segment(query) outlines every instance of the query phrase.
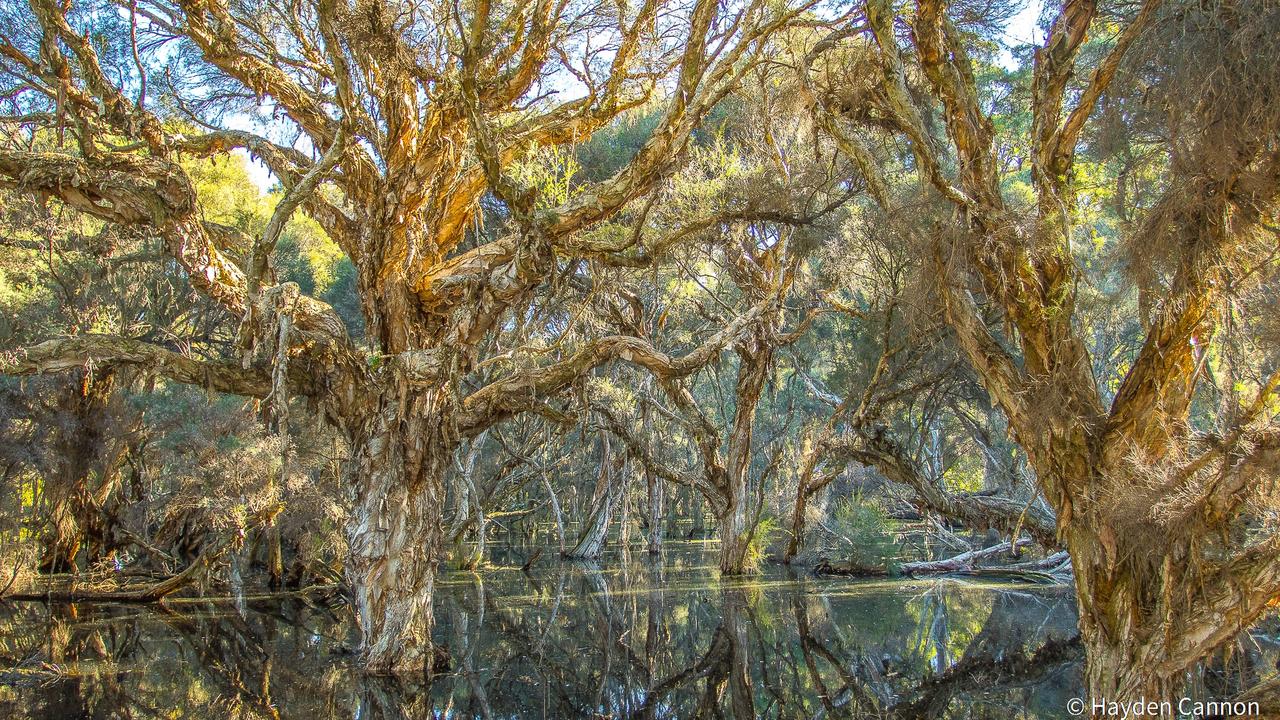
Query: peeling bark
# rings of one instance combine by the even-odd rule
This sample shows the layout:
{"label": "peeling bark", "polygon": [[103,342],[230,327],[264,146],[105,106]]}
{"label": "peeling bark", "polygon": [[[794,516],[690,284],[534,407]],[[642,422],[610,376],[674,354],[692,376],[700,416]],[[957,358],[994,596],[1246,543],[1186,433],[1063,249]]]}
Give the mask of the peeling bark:
{"label": "peeling bark", "polygon": [[607,540],[608,531],[615,509],[625,490],[625,456],[612,457],[608,436],[602,436],[602,453],[600,467],[600,482],[592,501],[590,513],[583,525],[583,530],[577,543],[565,556],[570,559],[595,560],[601,556]]}
{"label": "peeling bark", "polygon": [[40,569],[48,573],[74,572],[82,562],[88,567],[116,549],[108,519],[119,504],[120,473],[135,419],[124,414],[116,396],[117,382],[115,370],[108,368],[100,370],[87,370],[75,374],[61,391],[59,409],[64,416],[55,427],[53,434],[58,456],[54,473],[45,479],[43,490],[49,523],[44,536]]}
{"label": "peeling bark", "polygon": [[[1038,207],[1032,228],[1004,203],[992,124],[982,108],[965,40],[940,0],[920,1],[910,29],[922,72],[939,104],[957,171],[954,181],[943,174],[933,141],[903,83],[904,64],[890,4],[877,0],[868,6],[868,21],[878,45],[892,112],[930,184],[952,204],[964,227],[932,238],[942,308],[965,357],[1008,422],[1056,516],[1056,532],[1072,557],[1090,696],[1117,701],[1173,699],[1189,668],[1252,622],[1280,589],[1275,535],[1251,533],[1254,518],[1242,502],[1248,466],[1262,467],[1269,453],[1197,450],[1190,414],[1204,348],[1214,337],[1228,277],[1253,272],[1242,253],[1262,214],[1273,213],[1280,198],[1280,155],[1275,154],[1273,126],[1232,120],[1231,112],[1271,117],[1259,93],[1225,90],[1254,59],[1243,13],[1193,8],[1203,26],[1184,26],[1189,43],[1201,32],[1215,50],[1180,93],[1208,91],[1175,117],[1164,194],[1130,232],[1131,242],[1167,246],[1173,271],[1157,308],[1143,307],[1151,317],[1133,362],[1108,406],[1101,395],[1077,320],[1075,294],[1082,275],[1069,243],[1076,204],[1073,164],[1080,133],[1134,41],[1150,29],[1159,0],[1146,1],[1129,17],[1080,93],[1068,92],[1081,50],[1097,20],[1098,6],[1089,0],[1064,0],[1042,47],[1036,50],[1032,87],[1032,174]],[[1160,517],[1160,508],[1184,492],[1194,496],[1175,521]],[[979,300],[1002,310],[1007,344],[979,308]],[[1236,443],[1244,430],[1239,427],[1212,442]],[[1258,398],[1272,398],[1276,387],[1268,382]],[[1150,479],[1167,471],[1176,477],[1161,484]],[[1227,426],[1255,421],[1220,418]]]}
{"label": "peeling bark", "polygon": [[[374,674],[431,671],[432,596],[437,564],[441,560],[444,475],[452,451],[434,436],[429,422],[398,410],[395,404],[383,409],[363,438],[356,438],[346,473],[356,492],[356,503],[348,533],[350,556],[346,572],[363,638],[362,650],[365,667]],[[432,408],[424,403],[414,409],[430,417]]]}

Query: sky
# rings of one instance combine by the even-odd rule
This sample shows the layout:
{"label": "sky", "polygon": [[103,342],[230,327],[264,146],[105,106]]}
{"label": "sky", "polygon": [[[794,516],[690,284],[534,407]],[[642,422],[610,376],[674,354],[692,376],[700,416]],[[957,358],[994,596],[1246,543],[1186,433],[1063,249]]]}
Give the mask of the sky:
{"label": "sky", "polygon": [[[1027,0],[1026,4],[1018,14],[1012,18],[1005,30],[1005,35],[1004,39],[1006,46],[1012,46],[1023,45],[1042,40],[1042,34],[1037,26],[1037,21],[1044,4],[1043,0]],[[1007,58],[1006,63],[1011,64],[1013,59],[1006,51]]]}

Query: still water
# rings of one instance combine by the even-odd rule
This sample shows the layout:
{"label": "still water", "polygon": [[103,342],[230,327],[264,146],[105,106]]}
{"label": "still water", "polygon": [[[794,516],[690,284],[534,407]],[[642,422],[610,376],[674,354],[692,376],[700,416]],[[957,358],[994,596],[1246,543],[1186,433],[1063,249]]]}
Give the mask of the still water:
{"label": "still water", "polygon": [[655,562],[641,552],[588,565],[544,561],[525,574],[518,552],[481,573],[445,574],[438,585],[436,641],[449,647],[451,671],[415,685],[365,678],[353,668],[355,636],[347,610],[297,598],[215,603],[172,602],[167,609],[135,606],[0,604],[0,717],[11,718],[464,718],[806,718],[877,717],[916,718],[1060,718],[1067,699],[1081,695],[1080,651],[1073,643],[1075,612],[1070,588],[980,584],[952,580],[876,581],[821,579],[775,566],[747,582],[718,581],[713,544],[675,543]]}

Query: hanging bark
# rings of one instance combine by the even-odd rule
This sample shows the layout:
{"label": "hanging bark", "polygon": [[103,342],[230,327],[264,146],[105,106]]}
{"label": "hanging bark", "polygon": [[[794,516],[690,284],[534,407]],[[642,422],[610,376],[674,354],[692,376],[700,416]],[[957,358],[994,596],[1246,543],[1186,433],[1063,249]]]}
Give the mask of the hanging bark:
{"label": "hanging bark", "polygon": [[353,449],[346,472],[356,491],[356,502],[348,534],[351,555],[346,573],[355,596],[354,606],[364,635],[364,662],[371,672],[381,673],[431,668],[432,591],[443,542],[442,515],[444,500],[444,477],[454,449],[453,433],[448,424],[451,399],[446,392],[425,392],[409,400],[394,395],[384,399],[380,412],[351,444]]}

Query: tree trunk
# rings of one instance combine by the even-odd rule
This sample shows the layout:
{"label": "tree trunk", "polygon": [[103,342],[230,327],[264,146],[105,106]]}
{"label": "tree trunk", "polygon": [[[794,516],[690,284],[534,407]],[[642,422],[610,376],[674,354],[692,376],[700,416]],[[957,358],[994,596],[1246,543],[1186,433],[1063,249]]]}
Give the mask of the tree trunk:
{"label": "tree trunk", "polygon": [[442,413],[430,411],[434,393],[428,392],[418,401],[401,408],[397,397],[386,403],[366,435],[355,438],[347,475],[356,491],[356,501],[349,527],[350,558],[346,570],[362,635],[362,650],[366,671],[375,674],[407,674],[431,670],[432,599],[436,567],[441,555],[444,490],[443,479],[453,449],[440,434]]}
{"label": "tree trunk", "polygon": [[600,472],[593,496],[590,514],[576,546],[564,556],[571,559],[592,560],[600,557],[606,543],[608,528],[612,518],[614,506],[621,497],[625,474],[623,466],[626,457],[616,457],[612,454],[608,435],[601,435],[601,448]]}
{"label": "tree trunk", "polygon": [[546,470],[543,467],[540,471],[540,478],[544,488],[548,495],[549,501],[555,522],[559,551],[561,556],[566,556],[566,544],[563,514],[557,495],[549,480]]}
{"label": "tree trunk", "polygon": [[277,590],[284,586],[284,574],[281,531],[277,520],[266,530],[267,552],[266,561],[269,579],[269,588]]}
{"label": "tree trunk", "polygon": [[720,558],[720,572],[725,575],[741,575],[754,571],[755,559],[751,557],[751,547],[755,529],[754,514],[751,512],[745,497],[740,497],[719,519],[719,532],[721,545]]}
{"label": "tree trunk", "polygon": [[686,514],[692,518],[691,526],[688,537],[693,538],[704,538],[707,534],[705,523],[705,511],[703,507],[701,499],[697,492],[687,487],[686,492]]}
{"label": "tree trunk", "polygon": [[618,481],[616,469],[602,467],[602,472],[609,473],[608,483],[602,494],[595,503],[578,543],[565,557],[573,559],[592,560],[600,558],[607,540],[607,535],[614,507],[621,494],[619,490],[622,484]]}
{"label": "tree trunk", "polygon": [[53,441],[59,455],[56,474],[45,479],[44,490],[48,507],[49,524],[45,536],[41,569],[46,572],[70,572],[76,570],[78,557],[83,553],[85,563],[90,564],[107,555],[113,548],[111,527],[107,527],[108,506],[116,497],[129,434],[135,428],[136,416],[115,401],[116,384],[115,371],[109,368],[88,374],[76,373],[62,393],[59,409],[73,421],[68,424],[59,424]]}
{"label": "tree trunk", "polygon": [[[76,559],[81,549],[83,533],[81,527],[77,521],[70,488],[58,488],[48,500],[48,524],[45,530],[40,568],[43,573],[62,573],[71,572],[76,569]],[[46,484],[45,489],[48,493],[52,489]]]}
{"label": "tree trunk", "polygon": [[798,488],[793,513],[790,534],[783,560],[784,564],[790,564],[798,554],[803,543],[807,520],[808,505],[810,493],[804,478]]}
{"label": "tree trunk", "polygon": [[648,529],[647,548],[649,554],[654,555],[661,553],[663,538],[663,527],[665,520],[665,488],[663,482],[646,468],[645,477],[648,493]]}
{"label": "tree trunk", "polygon": [[[1167,639],[1185,632],[1184,628],[1165,625],[1165,616],[1156,606],[1168,603],[1182,604],[1179,599],[1185,591],[1174,587],[1178,580],[1172,570],[1156,565],[1136,564],[1144,555],[1121,539],[1118,543],[1109,529],[1095,532],[1076,527],[1068,535],[1079,604],[1078,628],[1086,651],[1085,680],[1089,698],[1126,703],[1137,701],[1171,702],[1175,710],[1186,680],[1181,672],[1160,672],[1159,667],[1180,669],[1195,662],[1197,657],[1187,657],[1183,663],[1170,656]],[[1162,588],[1174,591],[1166,595]]]}
{"label": "tree trunk", "polygon": [[[456,467],[454,488],[455,508],[453,526],[449,532],[452,542],[451,556],[455,567],[461,570],[473,570],[483,564],[486,544],[487,526],[485,511],[474,481],[475,467],[485,437],[484,432],[470,443],[464,462]],[[476,542],[473,548],[468,549],[466,545],[467,531],[474,527],[476,534]]]}
{"label": "tree trunk", "polygon": [[1128,706],[1132,703],[1154,703],[1160,708],[1166,708],[1150,714],[1160,717],[1175,717],[1183,693],[1182,684],[1176,684],[1167,679],[1158,679],[1133,660],[1125,642],[1111,642],[1100,636],[1085,639],[1082,631],[1086,652],[1085,686],[1087,691],[1086,707],[1095,718],[1109,717],[1117,714],[1106,710],[1099,711],[1094,703],[1115,702]]}
{"label": "tree trunk", "polygon": [[720,568],[722,574],[738,575],[754,571],[758,558],[751,557],[751,545],[757,527],[759,500],[753,497],[751,467],[756,410],[771,366],[773,349],[760,330],[760,335],[748,343],[742,343],[735,349],[740,359],[735,392],[735,409],[733,423],[728,440],[728,450],[723,474],[724,508],[718,518],[721,545]]}
{"label": "tree trunk", "polygon": [[729,666],[728,685],[731,716],[735,718],[757,718],[751,674],[752,665],[751,646],[748,630],[750,611],[745,592],[740,589],[733,589],[722,592],[722,628],[729,642]]}

